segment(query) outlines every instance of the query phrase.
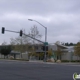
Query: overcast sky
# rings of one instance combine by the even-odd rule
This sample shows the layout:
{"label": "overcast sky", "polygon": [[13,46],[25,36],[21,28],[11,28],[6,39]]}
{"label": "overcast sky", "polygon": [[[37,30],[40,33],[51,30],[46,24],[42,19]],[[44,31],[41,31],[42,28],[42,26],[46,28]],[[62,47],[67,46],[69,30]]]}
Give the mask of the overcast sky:
{"label": "overcast sky", "polygon": [[[44,25],[48,29],[47,40],[50,43],[55,43],[56,41],[65,42],[71,42],[75,43],[79,41],[80,41],[80,0],[0,0],[0,28],[5,27],[6,30],[9,30],[20,31],[20,29],[25,29],[26,33],[29,33],[30,29],[33,25],[37,25],[38,28],[41,35],[42,35],[42,39],[40,40],[44,41],[45,34],[45,30],[42,26],[37,23],[33,21],[28,21],[28,19],[33,19],[39,22]],[[10,38],[14,38],[18,36],[19,36],[19,34],[7,32],[4,33],[6,34],[1,34],[0,32],[0,44],[4,41],[6,41],[8,44],[10,40]]]}

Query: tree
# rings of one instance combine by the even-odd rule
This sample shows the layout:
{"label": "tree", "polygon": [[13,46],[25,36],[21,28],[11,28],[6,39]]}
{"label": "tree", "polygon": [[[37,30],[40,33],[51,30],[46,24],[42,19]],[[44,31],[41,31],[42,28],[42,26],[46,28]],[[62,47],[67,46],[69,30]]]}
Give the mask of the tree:
{"label": "tree", "polygon": [[3,41],[0,51],[1,54],[4,55],[4,59],[6,55],[7,56],[9,53],[10,55],[9,50],[11,50],[11,46],[7,45],[7,42],[5,41]]}
{"label": "tree", "polygon": [[57,48],[57,50],[55,52],[58,60],[59,58],[61,61],[61,56],[63,52],[62,52],[60,48]]}
{"label": "tree", "polygon": [[39,58],[40,60],[43,59],[44,55],[44,53],[37,53],[39,54]]}
{"label": "tree", "polygon": [[[12,44],[13,50],[21,52],[21,59],[22,57],[22,52],[23,52],[27,51],[34,50],[35,51],[33,47],[32,48],[32,50],[30,47],[30,50],[29,49],[28,47],[31,45],[32,45],[32,39],[34,44],[35,40],[27,36],[23,35],[20,37],[21,36],[14,38],[9,39],[12,40],[10,42],[11,46]],[[30,31],[27,35],[28,35],[34,38],[39,38],[40,37],[39,32],[36,26],[33,26]],[[26,34],[24,29],[23,33]]]}
{"label": "tree", "polygon": [[3,45],[7,45],[7,42],[5,41],[1,44]]}
{"label": "tree", "polygon": [[0,53],[4,55],[4,56],[8,56],[6,55],[10,54],[11,50],[11,46],[2,46],[1,51],[0,49]]}
{"label": "tree", "polygon": [[31,46],[30,50],[29,48],[28,48],[31,54],[31,56],[36,56],[36,52],[34,48],[34,46]]}
{"label": "tree", "polygon": [[[30,36],[37,39],[37,38],[40,39],[41,39],[42,35],[40,34],[38,29],[36,25],[35,24],[32,28],[31,26],[30,33],[29,31]],[[32,46],[32,51],[31,49],[32,54],[30,55],[38,56],[36,55],[36,51],[35,47],[36,43],[41,43],[33,39],[31,39],[33,45]]]}
{"label": "tree", "polygon": [[66,44],[65,42],[65,46],[69,46],[69,45],[68,41]]}
{"label": "tree", "polygon": [[71,43],[70,42],[69,46],[73,46],[75,44]]}
{"label": "tree", "polygon": [[22,37],[18,37],[14,39],[12,37],[10,43],[13,47],[13,50],[21,52],[25,52],[27,48],[27,45],[30,44],[26,42],[25,44],[24,39],[26,38]]}
{"label": "tree", "polygon": [[52,55],[52,49],[48,50],[48,57],[51,57]]}
{"label": "tree", "polygon": [[[41,39],[42,35],[40,34],[36,25],[35,24],[32,28],[31,26],[30,32],[30,36],[34,37],[32,38],[37,38]],[[32,40],[32,41],[34,45],[36,41],[33,39]]]}
{"label": "tree", "polygon": [[56,56],[58,57],[56,58],[61,60],[61,56],[63,52],[61,49],[62,48],[58,45],[60,45],[60,41],[58,41],[54,44],[57,46],[57,50],[54,51]]}
{"label": "tree", "polygon": [[64,44],[66,45],[64,46],[74,46],[76,44],[71,43],[73,42],[69,43],[68,42]]}
{"label": "tree", "polygon": [[80,59],[80,42],[79,42],[75,45],[74,50],[75,55],[77,55]]}
{"label": "tree", "polygon": [[[28,51],[28,46],[30,43],[31,39],[28,37],[24,35],[20,36],[22,37],[19,36],[15,38],[11,38],[10,41],[11,46],[12,45],[13,50],[20,52],[21,52],[21,59],[22,57],[22,53]],[[25,34],[25,31],[24,32]],[[28,33],[28,35],[29,35],[29,34]]]}

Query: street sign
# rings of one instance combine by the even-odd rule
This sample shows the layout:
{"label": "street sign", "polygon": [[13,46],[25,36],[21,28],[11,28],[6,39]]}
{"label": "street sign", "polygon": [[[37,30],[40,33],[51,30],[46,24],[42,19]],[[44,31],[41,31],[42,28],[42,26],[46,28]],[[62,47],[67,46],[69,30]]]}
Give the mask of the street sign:
{"label": "street sign", "polygon": [[48,45],[48,42],[44,42],[44,45]]}

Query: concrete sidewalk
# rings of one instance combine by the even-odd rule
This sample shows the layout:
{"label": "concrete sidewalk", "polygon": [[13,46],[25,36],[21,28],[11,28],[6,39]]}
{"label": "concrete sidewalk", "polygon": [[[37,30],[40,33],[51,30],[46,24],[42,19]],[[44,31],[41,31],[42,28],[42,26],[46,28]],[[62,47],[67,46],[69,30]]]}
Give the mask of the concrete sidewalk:
{"label": "concrete sidewalk", "polygon": [[49,62],[45,62],[42,60],[29,60],[29,62],[39,63],[50,64],[56,64],[58,63]]}
{"label": "concrete sidewalk", "polygon": [[53,62],[45,62],[42,60],[29,60],[29,62],[39,63],[50,64],[60,64],[73,65],[80,65],[80,63],[76,63],[68,62],[64,63],[66,62],[59,63]]}
{"label": "concrete sidewalk", "polygon": [[62,64],[67,65],[80,65],[80,63],[67,62],[58,63],[54,62],[45,62],[42,60],[31,60],[27,61],[15,60],[3,59],[0,60],[3,61],[10,61],[14,62],[12,61],[16,62],[14,61],[21,62],[30,62],[37,63],[50,64],[59,64],[64,65]]}

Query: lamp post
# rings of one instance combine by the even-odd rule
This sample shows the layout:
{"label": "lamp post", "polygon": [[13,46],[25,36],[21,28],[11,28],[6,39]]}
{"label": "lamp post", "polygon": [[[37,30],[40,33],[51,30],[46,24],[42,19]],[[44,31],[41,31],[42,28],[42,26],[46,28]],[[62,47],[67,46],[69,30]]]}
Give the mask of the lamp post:
{"label": "lamp post", "polygon": [[35,20],[31,19],[27,19],[30,21],[34,21],[41,25],[41,26],[45,28],[45,62],[46,60],[46,48],[47,36],[47,27],[46,27],[39,22]]}

